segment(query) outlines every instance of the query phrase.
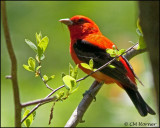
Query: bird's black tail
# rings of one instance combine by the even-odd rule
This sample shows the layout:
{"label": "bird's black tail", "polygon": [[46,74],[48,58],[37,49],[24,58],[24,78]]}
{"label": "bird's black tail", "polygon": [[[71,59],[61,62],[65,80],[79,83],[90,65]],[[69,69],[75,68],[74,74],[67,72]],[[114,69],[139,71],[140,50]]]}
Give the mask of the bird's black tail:
{"label": "bird's black tail", "polygon": [[137,109],[141,116],[146,116],[149,112],[149,114],[154,115],[156,114],[152,108],[148,106],[146,102],[144,101],[142,97],[138,91],[139,90],[136,91],[130,88],[124,88],[127,93]]}

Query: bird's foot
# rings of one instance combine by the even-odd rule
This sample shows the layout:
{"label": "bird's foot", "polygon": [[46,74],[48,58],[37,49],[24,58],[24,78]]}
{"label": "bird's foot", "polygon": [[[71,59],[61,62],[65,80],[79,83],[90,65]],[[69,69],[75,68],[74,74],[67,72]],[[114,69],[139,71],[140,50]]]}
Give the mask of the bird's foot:
{"label": "bird's foot", "polygon": [[96,100],[95,93],[94,92],[90,90],[86,90],[84,94],[83,92],[83,97],[87,95],[90,95],[94,100],[95,102]]}

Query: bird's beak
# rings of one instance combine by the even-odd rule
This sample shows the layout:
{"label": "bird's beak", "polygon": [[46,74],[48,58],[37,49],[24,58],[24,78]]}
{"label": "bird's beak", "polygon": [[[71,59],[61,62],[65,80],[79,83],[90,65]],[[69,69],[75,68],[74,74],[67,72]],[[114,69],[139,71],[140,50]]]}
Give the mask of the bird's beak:
{"label": "bird's beak", "polygon": [[72,25],[74,23],[68,18],[64,19],[61,19],[59,20],[60,22],[65,24],[68,25]]}

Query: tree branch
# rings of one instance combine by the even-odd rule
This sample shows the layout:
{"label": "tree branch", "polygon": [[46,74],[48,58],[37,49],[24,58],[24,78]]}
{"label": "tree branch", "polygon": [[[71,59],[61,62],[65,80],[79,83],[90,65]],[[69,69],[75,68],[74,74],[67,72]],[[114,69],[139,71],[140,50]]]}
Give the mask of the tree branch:
{"label": "tree branch", "polygon": [[[38,107],[42,105],[42,103],[40,103],[38,104],[32,109],[28,115],[25,116],[27,117],[24,117],[21,121],[22,124],[26,118],[35,111]],[[49,97],[60,89],[64,87],[64,85],[63,85],[59,87],[53,91],[42,100],[45,100]],[[49,101],[48,100],[48,102],[49,102]]]}
{"label": "tree branch", "polygon": [[19,91],[17,77],[17,63],[16,58],[12,45],[9,31],[7,19],[6,12],[5,1],[1,1],[2,16],[2,20],[4,29],[4,33],[6,42],[7,48],[11,61],[11,78],[13,90],[14,99],[15,111],[15,127],[21,127],[21,122],[20,124],[21,116],[21,106],[20,102]]}
{"label": "tree branch", "polygon": [[29,102],[25,103],[22,104],[22,107],[25,107],[33,105],[40,103],[44,103],[43,104],[54,101],[55,99],[56,101],[56,96],[52,96],[54,97],[43,99],[41,99]]}
{"label": "tree branch", "polygon": [[129,60],[135,56],[139,54],[143,53],[147,51],[147,48],[141,49],[137,49],[139,45],[138,42],[133,48],[132,50],[131,48],[131,50],[127,52],[128,53],[124,55],[127,60]]}
{"label": "tree branch", "polygon": [[[89,93],[85,94],[85,95],[76,109],[75,109],[70,118],[66,124],[65,127],[76,127],[78,123],[83,122],[84,122],[82,119],[83,116],[86,111],[90,105],[96,95],[100,89],[103,83],[100,83],[95,80],[88,91],[92,93]],[[91,94],[93,95],[90,95]]]}

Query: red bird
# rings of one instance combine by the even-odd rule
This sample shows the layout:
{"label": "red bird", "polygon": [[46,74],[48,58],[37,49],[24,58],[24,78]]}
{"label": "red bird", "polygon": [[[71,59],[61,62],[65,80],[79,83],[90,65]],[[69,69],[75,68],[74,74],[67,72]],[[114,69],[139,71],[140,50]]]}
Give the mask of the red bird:
{"label": "red bird", "polygon": [[[114,43],[104,36],[100,31],[98,27],[92,20],[87,17],[79,15],[76,15],[69,19],[62,19],[59,21],[67,25],[70,32],[70,37],[71,41],[70,46],[70,53],[72,57],[72,58],[76,64],[79,64],[79,68],[81,68],[85,73],[89,74],[91,71],[81,66],[80,63],[89,63],[89,59],[93,59],[94,65],[93,69],[94,68],[98,68],[103,65],[109,61],[113,59],[113,57],[111,57],[109,53],[106,53],[106,49],[113,49],[113,47]],[[124,56],[123,56],[119,58],[119,62],[118,59],[111,64],[115,66],[115,68],[107,67],[97,72],[92,75],[97,81],[107,83],[105,84],[115,83],[125,90],[134,104],[141,116],[145,116],[149,113],[150,114],[155,115],[155,113],[147,104],[143,99],[139,92],[138,91],[135,80],[135,74],[131,66]]]}

